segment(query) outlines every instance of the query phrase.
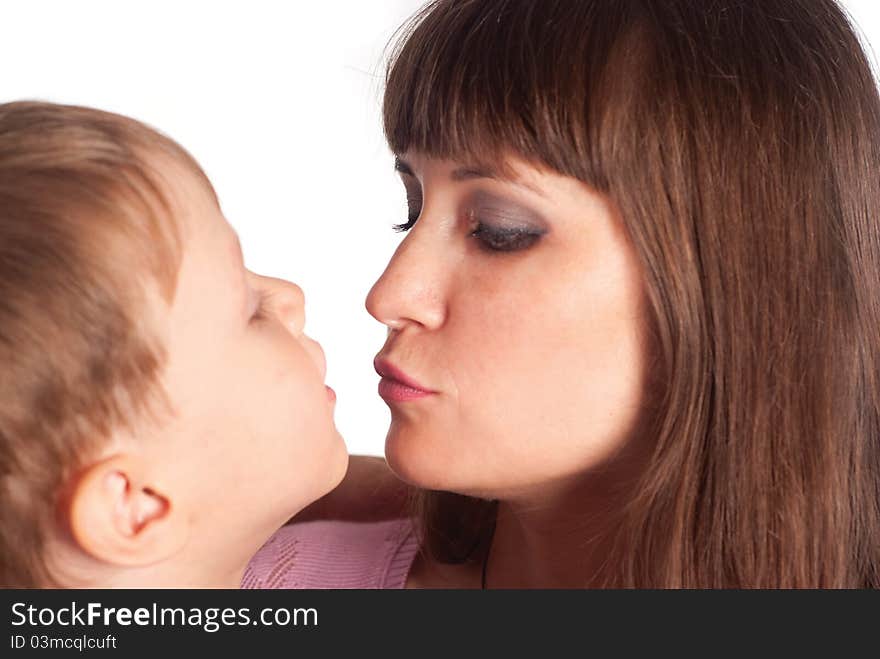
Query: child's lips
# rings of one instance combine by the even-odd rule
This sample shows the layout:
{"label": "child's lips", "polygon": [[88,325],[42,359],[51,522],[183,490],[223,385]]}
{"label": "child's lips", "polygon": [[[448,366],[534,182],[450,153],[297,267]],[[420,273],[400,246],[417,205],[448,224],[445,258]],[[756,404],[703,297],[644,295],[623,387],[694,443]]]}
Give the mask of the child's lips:
{"label": "child's lips", "polygon": [[331,402],[335,402],[337,398],[336,393],[329,385],[325,385],[325,390],[326,388],[328,398]]}

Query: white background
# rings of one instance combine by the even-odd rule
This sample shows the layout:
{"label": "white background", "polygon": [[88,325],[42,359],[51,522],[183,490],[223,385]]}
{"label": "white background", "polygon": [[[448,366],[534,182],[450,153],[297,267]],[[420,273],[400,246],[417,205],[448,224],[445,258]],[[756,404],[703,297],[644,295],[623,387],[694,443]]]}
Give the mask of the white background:
{"label": "white background", "polygon": [[[161,129],[193,153],[216,186],[225,213],[240,235],[248,266],[259,273],[291,279],[305,288],[307,303],[307,332],[323,344],[328,360],[328,382],[338,393],[336,420],[351,452],[381,455],[389,418],[385,404],[377,397],[372,358],[384,342],[385,329],[364,311],[365,296],[401,238],[390,227],[406,217],[404,197],[382,137],[380,115],[384,47],[398,25],[421,5],[421,0],[337,0],[333,2],[257,1],[239,2],[0,0],[0,101],[28,98],[87,105],[127,114]],[[880,4],[874,0],[844,1],[868,42],[880,47]]]}

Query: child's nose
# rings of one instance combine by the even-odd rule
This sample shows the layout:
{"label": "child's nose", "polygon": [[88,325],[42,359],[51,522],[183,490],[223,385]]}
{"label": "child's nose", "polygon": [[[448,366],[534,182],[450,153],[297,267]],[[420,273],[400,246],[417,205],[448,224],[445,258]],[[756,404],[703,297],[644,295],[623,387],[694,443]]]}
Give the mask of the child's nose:
{"label": "child's nose", "polygon": [[319,343],[304,333],[305,315],[305,299],[303,290],[294,283],[279,279],[270,279],[270,284],[275,288],[271,296],[275,301],[276,314],[281,321],[295,337],[299,339],[304,349],[317,368],[323,382],[326,376],[326,358],[322,348]]}
{"label": "child's nose", "polygon": [[303,291],[298,285],[281,280],[275,280],[278,286],[277,299],[277,313],[279,318],[293,335],[298,337],[303,334],[305,322],[305,300]]}
{"label": "child's nose", "polygon": [[305,321],[305,300],[303,291],[297,284],[280,279],[262,276],[249,271],[248,275],[254,279],[253,285],[255,289],[263,291],[267,311],[284,324],[288,331],[296,337],[300,337],[303,333]]}

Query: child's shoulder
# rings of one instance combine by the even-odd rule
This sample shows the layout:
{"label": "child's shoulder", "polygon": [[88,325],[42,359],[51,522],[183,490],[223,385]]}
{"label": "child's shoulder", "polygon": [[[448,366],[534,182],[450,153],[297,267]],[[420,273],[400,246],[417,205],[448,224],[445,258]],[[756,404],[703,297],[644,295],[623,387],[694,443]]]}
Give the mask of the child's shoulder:
{"label": "child's shoulder", "polygon": [[410,519],[395,519],[377,522],[315,521],[292,524],[283,527],[271,537],[252,559],[245,572],[242,581],[242,588],[402,588],[418,548],[418,541]]}

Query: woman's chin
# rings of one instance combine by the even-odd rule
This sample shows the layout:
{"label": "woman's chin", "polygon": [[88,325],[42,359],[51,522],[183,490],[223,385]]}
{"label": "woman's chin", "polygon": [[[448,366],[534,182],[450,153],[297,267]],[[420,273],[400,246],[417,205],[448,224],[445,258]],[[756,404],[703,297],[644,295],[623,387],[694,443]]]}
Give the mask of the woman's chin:
{"label": "woman's chin", "polygon": [[415,487],[430,490],[458,491],[459,487],[469,482],[466,471],[471,467],[468,455],[456,455],[451,446],[449,440],[416,431],[412,428],[400,428],[393,422],[386,438],[385,455],[387,464],[399,479]]}

